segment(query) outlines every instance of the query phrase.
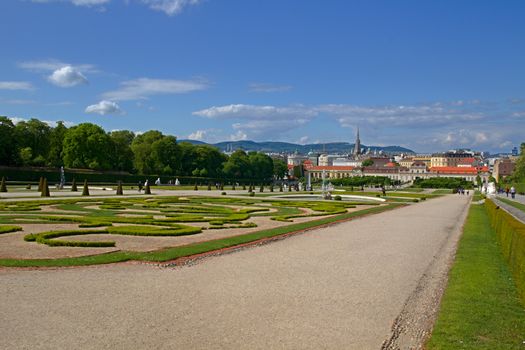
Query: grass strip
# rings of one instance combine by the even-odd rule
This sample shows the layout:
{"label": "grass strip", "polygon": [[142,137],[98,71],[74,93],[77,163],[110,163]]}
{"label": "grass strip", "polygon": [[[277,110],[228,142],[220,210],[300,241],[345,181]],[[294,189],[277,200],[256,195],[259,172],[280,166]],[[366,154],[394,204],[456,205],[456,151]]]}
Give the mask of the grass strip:
{"label": "grass strip", "polygon": [[178,247],[171,248],[150,252],[134,252],[122,251],[104,254],[90,256],[66,258],[54,259],[0,259],[0,266],[13,267],[44,267],[77,266],[112,263],[132,260],[153,261],[160,262],[203,253],[215,250],[226,248],[267,238],[316,227],[369,214],[377,213],[396,208],[402,206],[402,204],[393,203],[387,205],[364,209],[359,211],[324,218],[317,220],[264,230],[237,236]]}
{"label": "grass strip", "polygon": [[525,212],[525,204],[520,203],[512,200],[500,197],[496,197],[496,199],[497,199],[518,209]]}
{"label": "grass strip", "polygon": [[450,272],[448,285],[443,298],[440,311],[431,338],[427,344],[426,349],[430,350],[445,349],[521,349],[525,340],[525,310],[520,301],[517,290],[510,271],[503,257],[497,241],[495,232],[491,227],[489,217],[484,206],[472,205],[466,222],[453,267]]}

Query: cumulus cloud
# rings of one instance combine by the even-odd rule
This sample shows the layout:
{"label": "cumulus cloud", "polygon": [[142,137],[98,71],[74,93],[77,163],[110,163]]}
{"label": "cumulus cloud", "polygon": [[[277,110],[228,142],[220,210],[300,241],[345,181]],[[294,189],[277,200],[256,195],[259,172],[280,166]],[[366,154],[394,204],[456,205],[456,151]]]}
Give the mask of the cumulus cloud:
{"label": "cumulus cloud", "polygon": [[265,106],[242,104],[229,104],[231,105],[219,106],[215,106],[205,109],[193,112],[194,115],[214,119],[234,119],[238,118],[245,119],[279,119],[286,117],[305,119],[309,119],[318,114],[318,112],[310,108],[299,105],[286,107]]}
{"label": "cumulus cloud", "polygon": [[207,89],[209,85],[205,82],[196,80],[177,80],[157,79],[141,78],[139,79],[122,82],[120,89],[104,93],[103,98],[111,100],[136,100],[145,99],[149,96],[163,94],[180,94]]}
{"label": "cumulus cloud", "polygon": [[33,85],[29,82],[19,81],[0,81],[0,90],[32,90],[34,89]]}
{"label": "cumulus cloud", "polygon": [[82,84],[87,84],[88,80],[82,73],[71,66],[64,66],[54,71],[47,79],[53,84],[60,87],[73,87]]}
{"label": "cumulus cloud", "polygon": [[196,130],[196,131],[188,135],[188,139],[192,140],[203,141],[207,133],[205,130]]}
{"label": "cumulus cloud", "polygon": [[260,92],[264,93],[279,92],[283,92],[288,91],[292,89],[292,86],[288,85],[278,85],[263,83],[252,83],[248,85],[251,92]]}
{"label": "cumulus cloud", "polygon": [[229,136],[230,141],[239,141],[246,140],[248,139],[248,135],[242,131],[240,130],[239,130],[234,134],[230,135],[230,138]]}
{"label": "cumulus cloud", "polygon": [[97,114],[101,115],[116,114],[123,114],[122,110],[118,104],[112,101],[103,100],[96,104],[86,107],[85,112],[89,114]]}
{"label": "cumulus cloud", "polygon": [[182,12],[185,8],[190,6],[199,4],[202,0],[142,0],[142,2],[150,7],[151,9],[161,11],[165,13],[170,16],[176,15]]}

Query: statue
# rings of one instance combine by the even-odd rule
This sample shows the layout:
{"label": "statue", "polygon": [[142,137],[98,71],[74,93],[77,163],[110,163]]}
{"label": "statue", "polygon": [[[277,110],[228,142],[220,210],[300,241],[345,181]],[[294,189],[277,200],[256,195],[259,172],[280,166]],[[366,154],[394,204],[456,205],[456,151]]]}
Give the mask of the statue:
{"label": "statue", "polygon": [[60,180],[59,189],[63,189],[65,184],[65,179],[64,168],[65,167],[61,166],[60,171]]}

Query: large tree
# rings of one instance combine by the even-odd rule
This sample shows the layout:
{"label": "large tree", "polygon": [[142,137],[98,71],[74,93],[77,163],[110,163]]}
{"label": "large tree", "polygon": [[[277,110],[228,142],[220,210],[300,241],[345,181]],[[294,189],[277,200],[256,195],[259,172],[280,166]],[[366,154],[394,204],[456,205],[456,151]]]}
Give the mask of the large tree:
{"label": "large tree", "polygon": [[133,153],[131,147],[131,145],[135,137],[134,133],[130,131],[126,130],[121,130],[109,133],[112,149],[111,151],[112,153],[111,157],[112,167],[114,170],[125,171],[133,171]]}
{"label": "large tree", "polygon": [[154,173],[161,174],[172,175],[177,168],[180,161],[180,149],[177,144],[176,137],[172,136],[163,136],[162,138],[152,143],[151,148],[151,157],[153,169],[152,169]]}
{"label": "large tree", "polygon": [[276,178],[281,179],[288,173],[288,168],[287,163],[282,160],[278,159],[273,159],[273,173]]}
{"label": "large tree", "polygon": [[52,131],[51,127],[48,124],[37,119],[32,118],[28,121],[21,121],[17,123],[14,130],[18,148],[23,151],[21,154],[21,159],[26,163],[23,165],[45,165],[48,155],[50,147],[50,138]]}
{"label": "large tree", "polygon": [[272,158],[267,155],[263,153],[255,152],[250,152],[248,155],[252,176],[254,178],[261,181],[266,181],[272,178],[274,170]]}
{"label": "large tree", "polygon": [[51,166],[58,167],[63,165],[63,142],[67,131],[67,127],[65,126],[63,121],[58,121],[56,126],[52,130],[50,135],[50,139],[49,150],[47,158],[47,165]]}
{"label": "large tree", "polygon": [[0,116],[0,164],[5,165],[15,165],[17,161],[17,150],[14,133],[15,127],[12,121],[8,118],[4,116]]}
{"label": "large tree", "polygon": [[154,160],[152,156],[152,147],[153,143],[163,138],[163,134],[159,131],[155,130],[151,130],[140,135],[136,136],[131,145],[131,147],[134,157],[134,166],[137,171],[141,174],[153,174],[155,167]]}
{"label": "large tree", "polygon": [[107,152],[111,149],[111,141],[109,136],[100,126],[89,123],[83,123],[71,128],[65,133],[63,149],[64,165],[67,167],[77,168],[104,169],[111,169],[111,152]]}
{"label": "large tree", "polygon": [[241,150],[236,150],[223,165],[223,171],[225,175],[229,178],[236,179],[251,179],[252,175],[250,163],[248,156],[245,152]]}

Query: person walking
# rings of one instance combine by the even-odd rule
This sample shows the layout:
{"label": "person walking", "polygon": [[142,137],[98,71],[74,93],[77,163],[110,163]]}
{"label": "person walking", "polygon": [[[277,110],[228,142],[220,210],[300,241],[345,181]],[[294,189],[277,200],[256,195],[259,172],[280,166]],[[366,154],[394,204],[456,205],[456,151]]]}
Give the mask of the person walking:
{"label": "person walking", "polygon": [[143,187],[142,183],[140,180],[138,183],[138,192],[141,192]]}
{"label": "person walking", "polygon": [[512,186],[510,190],[511,195],[512,199],[515,199],[516,190],[514,186]]}
{"label": "person walking", "polygon": [[507,186],[505,190],[507,198],[509,196],[509,192],[510,190],[508,186]]}

